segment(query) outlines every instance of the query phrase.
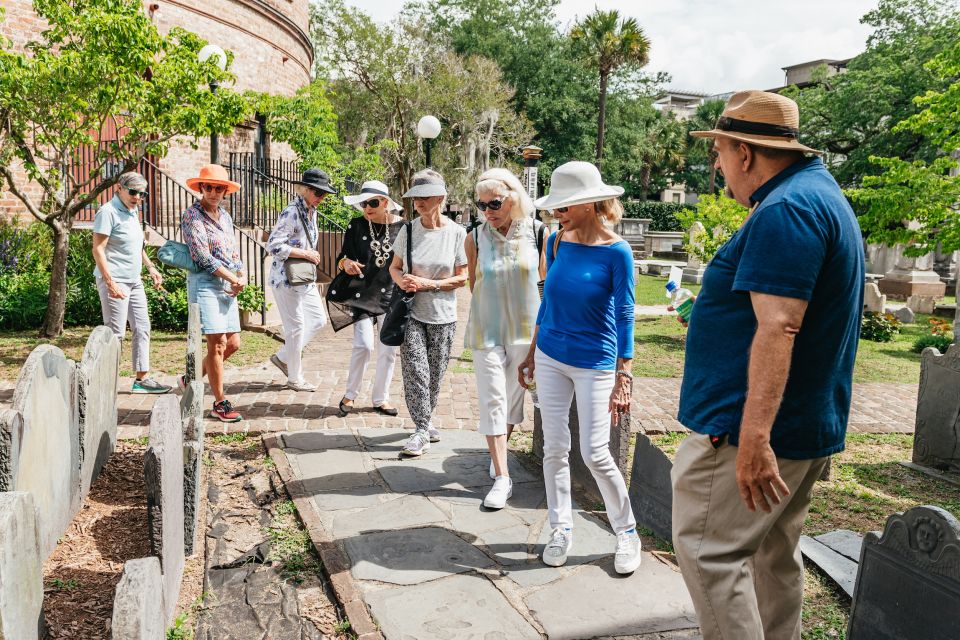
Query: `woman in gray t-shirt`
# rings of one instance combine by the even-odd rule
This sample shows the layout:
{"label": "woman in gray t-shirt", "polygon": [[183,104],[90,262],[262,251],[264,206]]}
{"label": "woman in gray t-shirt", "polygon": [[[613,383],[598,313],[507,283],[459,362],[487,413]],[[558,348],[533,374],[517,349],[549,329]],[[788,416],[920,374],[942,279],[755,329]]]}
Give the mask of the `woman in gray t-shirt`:
{"label": "woman in gray t-shirt", "polygon": [[406,404],[417,429],[404,446],[402,454],[419,456],[441,438],[439,431],[431,427],[431,417],[437,403],[441,381],[446,371],[456,329],[457,311],[456,289],[465,285],[467,280],[467,260],[464,249],[465,229],[441,214],[447,194],[443,177],[428,168],[414,175],[412,188],[402,195],[414,199],[414,206],[420,217],[411,223],[410,232],[412,239],[411,255],[412,267],[406,264],[408,231],[402,229],[394,244],[394,257],[389,271],[395,283],[407,292],[416,292],[403,344],[400,348],[401,364]]}

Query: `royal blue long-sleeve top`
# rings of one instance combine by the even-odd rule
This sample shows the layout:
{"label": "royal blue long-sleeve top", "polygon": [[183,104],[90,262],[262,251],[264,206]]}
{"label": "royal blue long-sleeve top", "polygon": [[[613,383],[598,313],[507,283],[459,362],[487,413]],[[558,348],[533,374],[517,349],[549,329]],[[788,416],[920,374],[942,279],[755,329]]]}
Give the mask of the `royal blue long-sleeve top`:
{"label": "royal blue long-sleeve top", "polygon": [[601,370],[615,370],[617,358],[632,358],[634,341],[635,287],[633,255],[629,244],[622,240],[609,245],[587,245],[562,241],[558,245],[555,257],[553,250],[555,238],[553,233],[546,244],[547,272],[543,298],[537,318],[539,329],[536,346],[551,358],[574,367]]}

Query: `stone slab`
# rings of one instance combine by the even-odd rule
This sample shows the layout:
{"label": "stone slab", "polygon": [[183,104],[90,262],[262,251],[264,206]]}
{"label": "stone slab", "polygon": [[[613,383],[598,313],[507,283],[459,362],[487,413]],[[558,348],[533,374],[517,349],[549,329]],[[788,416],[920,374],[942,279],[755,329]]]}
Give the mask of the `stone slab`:
{"label": "stone slab", "polygon": [[855,562],[859,562],[863,543],[863,535],[857,532],[846,530],[835,530],[815,537],[814,539],[824,545]]}
{"label": "stone slab", "polygon": [[[479,453],[488,453],[485,437],[474,431],[464,431],[442,430],[441,435],[441,441],[437,443],[432,443],[429,452],[424,455]],[[373,453],[382,453],[393,454],[395,458],[405,442],[414,432],[408,429],[359,428],[357,432],[365,449]]]}
{"label": "stone slab", "polygon": [[[616,537],[611,531],[608,525],[599,521],[594,517],[578,509],[573,510],[573,545],[568,558],[567,566],[572,566],[592,562],[608,556],[612,556],[616,547]],[[538,558],[542,553],[543,549],[549,540],[552,532],[549,522],[545,522],[538,538],[537,545],[535,552]]]}
{"label": "stone slab", "polygon": [[[514,483],[513,493],[504,510],[528,524],[535,524],[543,521],[545,514],[546,497],[543,484],[538,481]],[[490,511],[482,508],[482,502],[492,482],[488,485],[470,488],[455,488],[424,492],[427,496],[433,498],[439,504],[443,503],[463,505],[468,505],[479,511]]]}
{"label": "stone slab", "polygon": [[192,380],[186,387],[180,400],[180,410],[182,419],[197,418],[202,418],[203,414],[204,386],[203,382],[199,380]]}
{"label": "stone slab", "polygon": [[[437,491],[443,489],[467,489],[473,487],[488,487],[493,485],[489,475],[489,454],[479,453],[450,454],[445,457],[434,455],[432,449],[420,458],[405,460],[392,459],[388,460],[374,460],[374,464],[384,480],[393,491],[401,493]],[[517,461],[513,459],[509,466],[511,476],[515,484],[538,480]]]}
{"label": "stone slab", "polygon": [[949,474],[943,473],[934,469],[906,461],[901,461],[900,464],[905,467],[913,470],[938,480],[955,486],[960,487],[960,475],[956,474]]}
{"label": "stone slab", "polygon": [[430,528],[389,531],[352,537],[345,541],[345,547],[352,561],[352,572],[355,578],[402,585],[413,585],[477,569],[490,567],[494,562],[484,554],[446,529],[431,527]]}
{"label": "stone slab", "polygon": [[513,526],[499,528],[482,534],[476,538],[476,543],[485,547],[488,554],[494,558],[498,564],[505,567],[525,563],[535,557],[528,550],[533,546],[528,544],[530,529],[526,524],[517,524]]}
{"label": "stone slab", "polygon": [[354,433],[348,430],[325,430],[321,431],[304,431],[279,434],[282,447],[289,453],[293,453],[317,451],[323,451],[331,449],[350,448],[357,448],[360,443]]}
{"label": "stone slab", "polygon": [[202,491],[202,478],[203,440],[185,442],[183,446],[183,456],[184,464],[183,468],[184,520],[184,551],[187,556],[192,556],[195,551],[196,536],[199,523],[200,500]]}
{"label": "stone slab", "polygon": [[672,462],[645,434],[637,434],[629,492],[630,501],[637,523],[652,530],[657,536],[666,540],[672,540],[672,486],[670,474],[672,469]]}
{"label": "stone slab", "polygon": [[857,562],[834,550],[813,538],[803,535],[799,541],[801,552],[822,570],[839,586],[852,598],[857,572]]}
{"label": "stone slab", "polygon": [[12,408],[23,416],[23,434],[18,455],[17,475],[10,490],[32,492],[37,510],[41,554],[44,559],[55,549],[58,539],[66,530],[80,504],[80,437],[78,415],[76,408],[76,365],[56,347],[46,344],[35,348],[28,357],[21,370],[13,397]]}
{"label": "stone slab", "polygon": [[185,380],[188,385],[199,378],[202,370],[203,348],[203,338],[201,332],[201,325],[199,307],[198,303],[189,303],[188,309],[187,346],[186,350],[185,373]]}
{"label": "stone slab", "polygon": [[366,532],[400,529],[447,522],[447,516],[424,496],[408,495],[370,508],[337,516],[333,519],[333,533],[338,538],[345,538]]}
{"label": "stone slab", "polygon": [[165,633],[162,580],[159,560],[154,557],[128,560],[124,565],[123,573],[116,588],[113,609],[111,631],[113,640],[163,640]]}
{"label": "stone slab", "polygon": [[450,522],[453,529],[462,534],[480,536],[486,532],[502,530],[526,524],[513,514],[509,508],[497,510],[485,509],[479,502],[475,505],[465,504],[456,504],[442,505],[450,510]]}
{"label": "stone slab", "polygon": [[556,581],[569,574],[569,570],[564,568],[557,568],[546,566],[536,556],[534,560],[505,567],[503,573],[520,587],[526,589],[542,586]]}
{"label": "stone slab", "polygon": [[163,582],[164,620],[169,625],[173,620],[180,589],[185,560],[184,487],[184,453],[180,409],[175,396],[165,395],[156,400],[151,413],[149,444],[144,459],[145,486],[146,490],[148,530],[152,554],[160,560]]}
{"label": "stone slab", "polygon": [[380,590],[369,595],[367,600],[385,638],[429,640],[539,640],[542,636],[517,612],[488,580],[479,576],[456,576],[413,587]]}
{"label": "stone slab", "polygon": [[379,504],[393,495],[388,493],[381,487],[374,485],[370,486],[358,487],[320,492],[313,494],[312,499],[319,513],[369,508]]}
{"label": "stone slab", "polygon": [[21,640],[36,640],[41,636],[43,623],[42,609],[43,599],[43,562],[40,552],[35,505],[32,494],[25,492],[0,492],[0,637]]}
{"label": "stone slab", "polygon": [[338,489],[345,489],[375,485],[374,476],[370,473],[372,467],[367,456],[357,447],[298,453],[289,453],[288,457],[291,465],[301,481],[304,492],[309,494]]}
{"label": "stone slab", "polygon": [[585,565],[570,575],[543,588],[525,599],[528,608],[544,628],[550,640],[576,640],[603,636],[644,634],[698,628],[697,617],[680,573],[670,568],[646,552],[640,568],[630,576],[622,577],[614,573],[611,558],[600,565]]}
{"label": "stone slab", "polygon": [[80,434],[81,456],[80,483],[81,497],[86,496],[92,483],[98,476],[115,449],[117,438],[117,396],[120,342],[107,326],[98,326],[93,330],[86,343],[81,361],[78,367],[78,419]]}
{"label": "stone slab", "polygon": [[20,455],[24,433],[24,426],[23,417],[20,412],[0,407],[0,491],[13,491],[15,486],[19,471]]}

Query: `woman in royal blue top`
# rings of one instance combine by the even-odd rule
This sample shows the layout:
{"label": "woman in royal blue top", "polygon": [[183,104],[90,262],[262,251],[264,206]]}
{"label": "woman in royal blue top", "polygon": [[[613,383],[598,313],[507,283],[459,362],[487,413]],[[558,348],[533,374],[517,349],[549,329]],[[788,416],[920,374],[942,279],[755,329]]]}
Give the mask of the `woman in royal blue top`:
{"label": "woman in royal blue top", "polygon": [[632,573],[641,562],[640,543],[624,479],[609,451],[610,413],[629,411],[632,383],[634,304],[633,256],[629,245],[608,226],[619,221],[624,209],[617,198],[624,189],[604,184],[595,165],[579,161],[564,163],[552,173],[550,194],[535,203],[538,208],[552,210],[564,229],[550,237],[546,245],[547,271],[544,295],[537,319],[537,330],[526,360],[517,371],[521,378],[525,367],[534,372],[540,404],[544,441],[543,469],[552,535],[541,556],[545,564],[556,567],[565,564],[573,542],[569,457],[570,442],[569,413],[572,397],[576,394],[581,453],[600,489],[612,528],[617,535],[615,567],[618,573]]}

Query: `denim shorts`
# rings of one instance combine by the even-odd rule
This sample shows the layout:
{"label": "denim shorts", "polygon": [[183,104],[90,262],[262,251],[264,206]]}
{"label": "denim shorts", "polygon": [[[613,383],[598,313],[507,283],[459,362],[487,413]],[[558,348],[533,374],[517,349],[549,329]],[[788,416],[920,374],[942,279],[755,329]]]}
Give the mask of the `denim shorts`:
{"label": "denim shorts", "polygon": [[239,311],[236,298],[230,295],[225,289],[226,281],[218,277],[205,272],[197,273],[189,272],[187,279],[188,302],[199,304],[202,331],[203,335],[212,334],[239,333],[240,329]]}

